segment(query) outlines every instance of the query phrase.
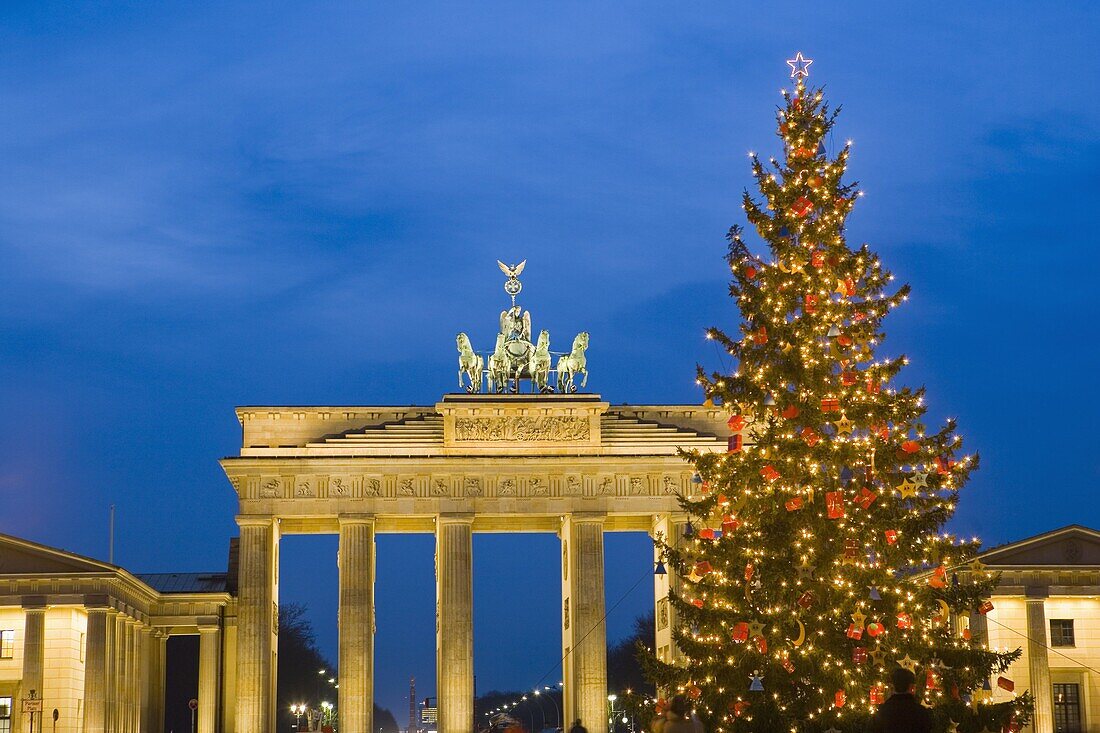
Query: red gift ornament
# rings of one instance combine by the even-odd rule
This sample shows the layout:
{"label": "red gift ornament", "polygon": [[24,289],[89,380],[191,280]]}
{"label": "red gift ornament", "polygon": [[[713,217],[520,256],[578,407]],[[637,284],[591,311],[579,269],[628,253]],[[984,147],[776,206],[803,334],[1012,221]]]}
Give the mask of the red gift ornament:
{"label": "red gift ornament", "polygon": [[800,497],[794,497],[786,502],[785,505],[786,510],[789,512],[797,511],[803,507],[803,499]]}
{"label": "red gift ornament", "polygon": [[849,370],[841,372],[841,384],[844,386],[850,386],[855,385],[858,380],[858,376],[856,372]]}
{"label": "red gift ornament", "polygon": [[844,347],[849,347],[854,344],[854,340],[851,336],[843,334],[837,337],[837,345]]}
{"label": "red gift ornament", "polygon": [[798,597],[797,603],[801,608],[806,609],[810,608],[813,604],[815,599],[814,594],[810,591],[806,591]]}
{"label": "red gift ornament", "polygon": [[887,440],[889,436],[889,429],[885,421],[871,424],[871,433],[883,440]]}
{"label": "red gift ornament", "polygon": [[820,441],[820,437],[811,427],[804,427],[800,434],[804,442],[810,447],[814,446]]}
{"label": "red gift ornament", "polygon": [[1014,692],[1014,682],[1011,680],[1003,676],[998,676],[997,683],[998,687],[1006,691],[1010,692]]}
{"label": "red gift ornament", "polygon": [[803,309],[804,313],[811,314],[816,312],[817,296],[812,294],[806,294],[804,297],[804,304]]}
{"label": "red gift ornament", "polygon": [[844,558],[852,560],[858,557],[858,552],[859,548],[858,541],[852,538],[844,539]]}
{"label": "red gift ornament", "polygon": [[856,288],[854,283],[851,278],[847,278],[842,281],[843,291],[846,296],[850,297],[856,295]]}
{"label": "red gift ornament", "polygon": [[795,668],[793,662],[790,660],[789,655],[784,654],[781,660],[781,666],[790,674],[794,674]]}
{"label": "red gift ornament", "polygon": [[816,189],[824,184],[824,179],[820,176],[815,175],[810,178],[807,183],[811,189]]}
{"label": "red gift ornament", "polygon": [[900,629],[910,629],[912,626],[912,621],[910,615],[906,612],[901,612],[897,614],[897,627]]}
{"label": "red gift ornament", "polygon": [[744,417],[739,414],[730,416],[727,422],[727,425],[731,432],[740,432],[743,430],[745,423]]}
{"label": "red gift ornament", "polygon": [[926,671],[926,685],[925,685],[928,690],[935,690],[939,687],[937,678],[934,671],[930,668]]}
{"label": "red gift ornament", "polygon": [[737,622],[734,626],[731,637],[734,642],[741,643],[745,642],[748,638],[748,626],[747,622]]}
{"label": "red gift ornament", "polygon": [[994,605],[991,601],[987,600],[979,605],[977,609],[978,613],[983,615],[987,614],[994,609]]}
{"label": "red gift ornament", "polygon": [[839,398],[821,398],[821,411],[825,413],[835,412],[839,412]]}
{"label": "red gift ornament", "polygon": [[877,498],[878,494],[868,489],[869,488],[863,487],[857,499],[858,504],[865,510],[868,510]]}
{"label": "red gift ornament", "polygon": [[767,343],[768,339],[767,331],[765,326],[761,326],[758,330],[753,333],[753,339],[754,343],[758,345],[762,345]]}
{"label": "red gift ornament", "polygon": [[715,539],[715,531],[711,528],[704,528],[699,531],[699,537],[702,539]]}
{"label": "red gift ornament", "polygon": [[754,567],[752,563],[747,563],[745,567],[744,574],[745,581],[750,582],[754,574]]}
{"label": "red gift ornament", "polygon": [[843,492],[837,491],[826,492],[826,497],[827,515],[829,519],[839,519],[844,518],[845,512],[843,496]]}
{"label": "red gift ornament", "polygon": [[928,581],[929,586],[934,588],[941,589],[946,587],[946,569],[943,565],[939,565],[933,572]]}
{"label": "red gift ornament", "polygon": [[733,710],[735,717],[742,717],[747,709],[750,707],[750,703],[746,701],[736,701],[733,705]]}
{"label": "red gift ornament", "polygon": [[755,278],[757,274],[757,270],[751,265],[746,267],[744,271],[746,278],[751,279]]}
{"label": "red gift ornament", "polygon": [[885,627],[879,622],[870,622],[866,628],[867,634],[873,638],[877,637],[885,631]]}
{"label": "red gift ornament", "polygon": [[698,699],[701,697],[702,691],[698,686],[692,686],[688,691],[689,696],[693,699]]}
{"label": "red gift ornament", "polygon": [[781,413],[781,416],[786,419],[794,419],[800,414],[800,410],[797,406],[792,404],[785,407]]}
{"label": "red gift ornament", "polygon": [[820,250],[815,250],[811,255],[811,265],[815,268],[819,269],[825,266],[826,262],[825,260],[826,256],[824,251]]}
{"label": "red gift ornament", "polygon": [[804,147],[799,147],[794,149],[793,153],[793,157],[800,159],[807,159],[813,157],[813,152],[811,149]]}
{"label": "red gift ornament", "polygon": [[696,607],[701,609],[704,607],[704,603],[702,599],[697,598],[691,601],[692,605]]}
{"label": "red gift ornament", "polygon": [[907,454],[912,454],[918,452],[920,448],[919,442],[915,440],[908,440],[903,442],[901,446],[902,451]]}
{"label": "red gift ornament", "polygon": [[710,573],[712,570],[711,564],[707,561],[703,560],[698,562],[695,566],[694,573],[699,576],[704,576]]}
{"label": "red gift ornament", "polygon": [[881,385],[876,381],[872,379],[868,378],[865,383],[865,391],[869,394],[879,394],[881,391]]}
{"label": "red gift ornament", "polygon": [[727,453],[736,453],[741,451],[743,444],[743,439],[741,433],[736,433],[736,434],[729,436],[727,440]]}
{"label": "red gift ornament", "polygon": [[766,637],[759,635],[752,638],[759,653],[766,654],[768,647]]}
{"label": "red gift ornament", "polygon": [[972,631],[968,628],[964,628],[961,633],[963,639],[969,641],[972,637]]}
{"label": "red gift ornament", "polygon": [[854,623],[851,623],[848,628],[846,634],[850,638],[856,640],[861,640],[863,632],[863,628],[859,627]]}
{"label": "red gift ornament", "polygon": [[780,475],[773,466],[769,464],[760,470],[760,474],[766,481],[773,482],[781,477]]}
{"label": "red gift ornament", "polygon": [[813,203],[807,197],[799,197],[791,207],[791,212],[799,217],[806,217],[813,209]]}
{"label": "red gift ornament", "polygon": [[840,708],[845,706],[846,702],[846,695],[845,691],[841,689],[842,690],[837,690],[834,696],[834,701],[835,707]]}
{"label": "red gift ornament", "polygon": [[957,465],[955,461],[946,459],[942,457],[938,456],[935,459],[937,469],[937,473],[941,475],[945,475]]}
{"label": "red gift ornament", "polygon": [[719,494],[716,498],[717,505],[724,507],[729,507],[730,502],[727,496],[723,494]]}
{"label": "red gift ornament", "polygon": [[895,545],[897,541],[898,537],[898,530],[889,529],[884,531],[885,539],[888,545]]}
{"label": "red gift ornament", "polygon": [[866,648],[861,646],[857,646],[852,649],[852,661],[856,664],[861,664],[865,663],[867,656]]}
{"label": "red gift ornament", "polygon": [[870,688],[870,703],[877,706],[883,704],[885,700],[885,690],[883,686],[879,685],[875,685]]}

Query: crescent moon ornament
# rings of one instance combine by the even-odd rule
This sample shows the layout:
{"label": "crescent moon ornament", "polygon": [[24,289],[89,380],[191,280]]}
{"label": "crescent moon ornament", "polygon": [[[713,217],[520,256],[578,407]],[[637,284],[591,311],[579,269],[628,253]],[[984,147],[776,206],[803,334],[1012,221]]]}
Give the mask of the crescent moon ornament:
{"label": "crescent moon ornament", "polygon": [[806,637],[804,624],[800,620],[795,622],[797,623],[799,628],[799,633],[796,639],[792,641],[793,646],[797,647],[801,646],[804,642]]}
{"label": "crescent moon ornament", "polygon": [[950,607],[944,600],[940,599],[938,601],[939,609],[939,613],[933,620],[938,623],[946,623],[950,615]]}

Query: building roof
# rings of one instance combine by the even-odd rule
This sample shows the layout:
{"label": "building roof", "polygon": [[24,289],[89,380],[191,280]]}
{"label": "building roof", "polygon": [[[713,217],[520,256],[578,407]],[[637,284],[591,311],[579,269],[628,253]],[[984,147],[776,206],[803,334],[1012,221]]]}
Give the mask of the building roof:
{"label": "building roof", "polygon": [[1100,531],[1074,524],[985,550],[979,556],[983,563],[992,566],[1037,567],[1070,566],[1100,566]]}
{"label": "building roof", "polygon": [[228,592],[227,573],[162,573],[136,574],[137,578],[161,594],[181,594],[223,592]]}

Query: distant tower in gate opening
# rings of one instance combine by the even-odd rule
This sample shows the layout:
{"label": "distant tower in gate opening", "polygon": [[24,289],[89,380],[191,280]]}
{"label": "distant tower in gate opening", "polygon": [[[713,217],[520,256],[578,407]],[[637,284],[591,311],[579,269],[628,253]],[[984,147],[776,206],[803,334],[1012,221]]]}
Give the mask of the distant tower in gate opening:
{"label": "distant tower in gate opening", "polygon": [[408,728],[407,733],[418,733],[419,727],[417,717],[417,713],[415,676],[410,677],[409,708]]}

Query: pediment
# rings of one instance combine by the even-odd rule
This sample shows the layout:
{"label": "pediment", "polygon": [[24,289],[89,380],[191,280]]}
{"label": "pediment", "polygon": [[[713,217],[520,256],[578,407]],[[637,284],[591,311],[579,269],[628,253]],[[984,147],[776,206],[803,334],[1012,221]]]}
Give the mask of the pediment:
{"label": "pediment", "polygon": [[0,575],[39,574],[51,574],[98,573],[111,572],[116,570],[108,564],[61,550],[5,535],[0,535]]}
{"label": "pediment", "polygon": [[982,562],[990,566],[1100,566],[1100,532],[1084,527],[1074,525],[1016,542],[982,553],[981,558]]}

